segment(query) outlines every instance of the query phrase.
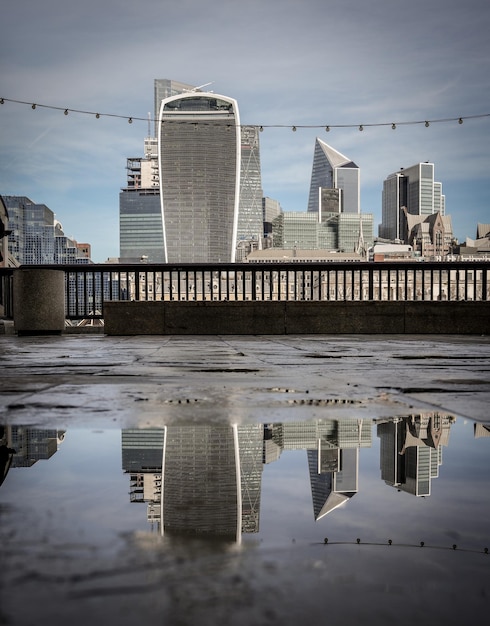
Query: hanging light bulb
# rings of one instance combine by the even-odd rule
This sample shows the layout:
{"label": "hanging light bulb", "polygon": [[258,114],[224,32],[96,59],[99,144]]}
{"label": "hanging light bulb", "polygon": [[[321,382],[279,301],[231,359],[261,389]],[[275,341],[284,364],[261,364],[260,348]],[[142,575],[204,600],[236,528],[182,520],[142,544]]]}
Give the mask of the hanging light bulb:
{"label": "hanging light bulb", "polygon": [[36,104],[33,103],[31,106],[31,107],[33,110],[36,109]]}
{"label": "hanging light bulb", "polygon": [[425,127],[429,127],[430,123],[429,125],[429,121],[425,121]]}
{"label": "hanging light bulb", "polygon": [[259,129],[260,132],[263,132],[264,128],[263,130],[263,126],[260,126]]}
{"label": "hanging light bulb", "polygon": [[131,124],[132,124],[133,121],[131,117],[128,119],[128,123]]}
{"label": "hanging light bulb", "polygon": [[325,132],[330,132],[330,127],[328,126],[326,126],[325,130],[327,131]]}
{"label": "hanging light bulb", "polygon": [[463,124],[463,118],[459,118],[458,122],[459,124]]}
{"label": "hanging light bulb", "polygon": [[359,131],[363,131],[364,129],[363,130],[363,125],[360,125],[359,127]]}
{"label": "hanging light bulb", "polygon": [[0,104],[4,104],[4,100],[2,97],[0,100]]}
{"label": "hanging light bulb", "polygon": [[292,129],[293,132],[296,132],[296,126],[293,126]]}
{"label": "hanging light bulb", "polygon": [[65,108],[64,115],[68,115],[69,112],[67,108],[66,110]]}
{"label": "hanging light bulb", "polygon": [[98,119],[100,118],[100,114],[98,113],[97,112],[95,116],[97,120]]}
{"label": "hanging light bulb", "polygon": [[396,125],[394,122],[392,125],[392,129],[395,130],[396,129]]}

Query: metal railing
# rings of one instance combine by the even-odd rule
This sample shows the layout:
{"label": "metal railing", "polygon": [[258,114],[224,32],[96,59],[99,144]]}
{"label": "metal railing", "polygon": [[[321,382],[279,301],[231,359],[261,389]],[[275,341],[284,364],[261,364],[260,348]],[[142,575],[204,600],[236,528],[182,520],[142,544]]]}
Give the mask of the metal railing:
{"label": "metal railing", "polygon": [[[312,262],[216,264],[110,264],[23,266],[61,270],[65,272],[65,307],[67,320],[103,319],[104,300],[171,301],[175,300],[194,301],[285,301],[414,301],[418,300],[433,301],[490,300],[490,263],[485,261],[431,262],[384,261],[380,262]],[[1,284],[0,304],[4,303],[4,317],[12,317],[12,276],[17,269],[0,269]]]}

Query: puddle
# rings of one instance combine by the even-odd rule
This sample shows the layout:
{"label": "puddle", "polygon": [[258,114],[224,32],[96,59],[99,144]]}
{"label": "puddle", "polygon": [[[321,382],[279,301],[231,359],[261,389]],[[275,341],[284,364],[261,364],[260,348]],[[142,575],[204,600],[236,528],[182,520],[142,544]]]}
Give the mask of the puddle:
{"label": "puddle", "polygon": [[[123,625],[144,621],[174,624],[297,624],[300,617],[320,619],[328,608],[329,623],[358,623],[367,609],[372,617],[365,624],[411,624],[418,615],[431,616],[431,623],[455,623],[484,606],[490,577],[490,500],[487,496],[490,477],[490,427],[444,414],[426,413],[391,419],[336,419],[280,423],[228,424],[168,424],[160,428],[66,429],[5,426],[1,432],[0,517],[2,623],[85,624],[116,620]],[[433,593],[441,600],[431,610]],[[364,601],[350,604],[353,595]]]}
{"label": "puddle", "polygon": [[482,550],[490,544],[490,502],[480,495],[486,492],[490,475],[490,427],[444,415],[430,413],[403,418],[374,420],[326,420],[263,424],[181,424],[149,429],[65,430],[12,426],[3,428],[3,483],[0,490],[2,513],[8,504],[7,526],[10,522],[18,534],[23,527],[28,541],[43,535],[70,542],[84,542],[104,550],[103,540],[117,537],[120,533],[145,532],[161,537],[169,535],[219,539],[239,544],[250,542],[263,548],[270,546],[286,546],[294,542],[323,542],[326,535],[332,540],[355,541],[361,533],[365,542],[425,543],[452,546],[456,538],[461,547]]}

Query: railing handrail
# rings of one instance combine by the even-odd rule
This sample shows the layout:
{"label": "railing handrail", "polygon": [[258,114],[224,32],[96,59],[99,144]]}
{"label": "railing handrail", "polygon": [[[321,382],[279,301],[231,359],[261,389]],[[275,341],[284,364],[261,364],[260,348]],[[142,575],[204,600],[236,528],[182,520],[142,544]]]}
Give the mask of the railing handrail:
{"label": "railing handrail", "polygon": [[443,261],[393,260],[377,261],[288,261],[271,262],[211,263],[125,263],[25,265],[15,268],[0,268],[0,301],[4,317],[13,317],[13,277],[16,272],[24,270],[56,270],[65,272],[65,307],[67,320],[103,319],[104,300],[231,300],[235,301],[254,300],[260,301],[275,300],[353,301],[392,300],[475,300],[490,301],[490,264],[489,260]]}

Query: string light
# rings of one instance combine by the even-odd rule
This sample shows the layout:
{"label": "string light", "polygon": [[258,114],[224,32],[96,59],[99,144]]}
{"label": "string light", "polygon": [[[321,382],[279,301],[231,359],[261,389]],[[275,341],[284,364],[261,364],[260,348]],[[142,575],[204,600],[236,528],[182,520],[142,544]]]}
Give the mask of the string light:
{"label": "string light", "polygon": [[[377,127],[390,126],[394,130],[401,126],[408,125],[420,125],[424,124],[427,127],[434,123],[440,123],[457,122],[461,125],[465,120],[474,119],[481,119],[486,117],[490,117],[490,113],[485,113],[461,117],[461,116],[429,120],[418,120],[397,122],[396,124],[392,122],[385,122],[365,124],[337,124],[325,126],[324,124],[300,125],[275,124],[265,125],[243,124],[240,126],[254,126],[262,132],[266,128],[292,128],[294,133],[297,129],[307,129],[324,128],[327,133],[333,128],[357,128],[361,131],[368,127]],[[62,111],[66,116],[70,113],[75,113],[95,116],[96,120],[102,117],[109,117],[126,119],[130,125],[135,121],[141,121],[148,122],[148,117],[139,117],[123,115],[82,110],[16,100],[1,97],[0,102],[2,105],[8,102],[18,104],[29,105],[33,109],[42,108]],[[210,122],[199,122],[205,124]],[[150,120],[154,122],[157,120]]]}

